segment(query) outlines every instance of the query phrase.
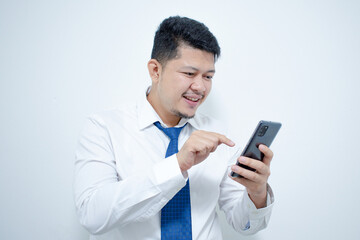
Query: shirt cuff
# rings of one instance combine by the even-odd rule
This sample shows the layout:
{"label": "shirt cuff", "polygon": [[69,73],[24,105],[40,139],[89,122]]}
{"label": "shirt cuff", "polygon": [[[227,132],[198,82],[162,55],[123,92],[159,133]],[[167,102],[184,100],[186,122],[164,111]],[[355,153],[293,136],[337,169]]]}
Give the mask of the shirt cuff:
{"label": "shirt cuff", "polygon": [[170,199],[182,188],[186,185],[187,177],[186,179],[180,169],[177,159],[176,154],[171,156],[162,160],[155,165],[152,170],[153,173],[151,178],[155,185],[159,187],[161,191],[166,197]]}
{"label": "shirt cuff", "polygon": [[252,220],[257,220],[261,219],[270,214],[274,204],[274,197],[273,192],[268,183],[267,186],[267,200],[266,207],[257,209],[255,205],[252,201],[247,193],[247,191],[244,197],[245,205],[249,213],[249,219]]}

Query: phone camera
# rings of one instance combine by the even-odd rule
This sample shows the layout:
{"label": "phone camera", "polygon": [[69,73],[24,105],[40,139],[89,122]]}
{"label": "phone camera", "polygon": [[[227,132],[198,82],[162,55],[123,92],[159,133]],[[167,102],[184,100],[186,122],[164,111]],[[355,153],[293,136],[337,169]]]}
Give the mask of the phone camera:
{"label": "phone camera", "polygon": [[268,126],[262,126],[260,129],[259,134],[258,132],[258,136],[264,136],[267,130],[268,130]]}

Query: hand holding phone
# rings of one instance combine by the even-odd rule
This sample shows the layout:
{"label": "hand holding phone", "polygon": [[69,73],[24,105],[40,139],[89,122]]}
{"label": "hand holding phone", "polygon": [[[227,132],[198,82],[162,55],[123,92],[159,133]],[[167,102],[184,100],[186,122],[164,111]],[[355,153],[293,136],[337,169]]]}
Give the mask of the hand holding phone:
{"label": "hand holding phone", "polygon": [[[258,148],[260,144],[263,144],[269,147],[273,141],[278,132],[281,127],[281,123],[267,121],[261,120],[258,124],[256,128],[246,146],[240,156],[244,156],[247,157],[261,161],[263,160],[264,155]],[[256,170],[252,168],[245,165],[241,164],[237,161],[236,164],[241,167],[252,171]],[[231,172],[230,176],[235,177],[241,177],[239,178],[243,177],[237,173]]]}

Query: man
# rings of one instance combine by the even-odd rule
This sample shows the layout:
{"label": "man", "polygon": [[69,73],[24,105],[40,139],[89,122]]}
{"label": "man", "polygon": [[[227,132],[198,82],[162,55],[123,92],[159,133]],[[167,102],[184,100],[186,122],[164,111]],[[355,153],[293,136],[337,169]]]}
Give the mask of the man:
{"label": "man", "polygon": [[[211,118],[196,113],[198,106],[204,102],[210,91],[215,70],[214,64],[220,53],[220,48],[216,39],[205,25],[194,20],[180,17],[170,17],[162,22],[155,36],[151,60],[147,63],[152,85],[139,101],[131,106],[95,115],[89,118],[81,135],[76,155],[75,190],[75,198],[77,210],[80,221],[92,235],[89,239],[164,239],[223,239],[215,210],[217,203],[225,213],[228,221],[236,230],[245,234],[252,234],[266,227],[270,216],[273,199],[272,192],[266,181],[270,174],[269,166],[273,155],[270,149],[263,145],[258,148],[265,154],[264,162],[242,157],[237,161],[256,169],[256,173],[234,165],[237,156],[231,158],[229,149],[234,146],[233,142],[224,135],[223,127]],[[230,168],[245,178],[233,178],[229,176]],[[179,135],[175,137],[170,134],[174,131]]]}

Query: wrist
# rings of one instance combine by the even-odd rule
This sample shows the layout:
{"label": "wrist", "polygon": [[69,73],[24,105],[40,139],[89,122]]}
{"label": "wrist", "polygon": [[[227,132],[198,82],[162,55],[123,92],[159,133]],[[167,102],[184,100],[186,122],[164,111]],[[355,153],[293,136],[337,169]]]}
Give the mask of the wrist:
{"label": "wrist", "polygon": [[176,155],[178,163],[180,169],[184,176],[184,172],[186,172],[190,167],[189,168],[185,162],[180,159],[182,159],[180,154],[178,152]]}
{"label": "wrist", "polygon": [[260,192],[256,193],[251,193],[253,192],[248,191],[248,195],[251,201],[253,202],[257,209],[266,207],[267,205],[267,192],[265,187],[265,191]]}

